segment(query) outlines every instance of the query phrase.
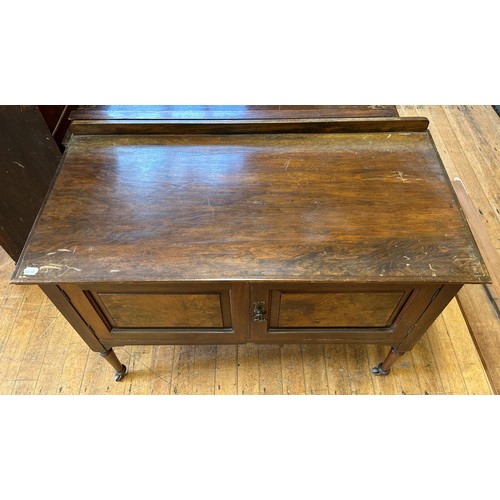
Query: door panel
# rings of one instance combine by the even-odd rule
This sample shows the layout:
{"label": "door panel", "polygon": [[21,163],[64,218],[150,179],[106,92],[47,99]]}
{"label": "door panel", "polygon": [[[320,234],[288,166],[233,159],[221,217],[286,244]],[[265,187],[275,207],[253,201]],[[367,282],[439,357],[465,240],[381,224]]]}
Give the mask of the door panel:
{"label": "door panel", "polygon": [[327,328],[338,327],[388,327],[394,312],[404,295],[404,291],[394,291],[392,292],[353,292],[349,293],[335,292],[296,293],[292,292],[279,292],[279,312],[277,325],[271,325],[281,328],[293,328],[302,327],[306,328],[323,327]]}
{"label": "door panel", "polygon": [[304,283],[276,283],[270,284],[260,283],[251,285],[251,300],[254,313],[251,324],[251,338],[253,342],[290,343],[314,342],[321,343],[337,342],[346,343],[373,343],[388,344],[405,337],[430,302],[437,286],[385,285],[339,285]]}
{"label": "door panel", "polygon": [[115,328],[186,328],[190,327],[199,328],[223,328],[223,319],[220,294],[216,293],[206,294],[122,294],[98,293],[94,296],[100,300],[103,310]]}
{"label": "door panel", "polygon": [[106,346],[134,344],[221,343],[240,343],[248,340],[249,313],[248,304],[249,294],[248,283],[214,283],[182,283],[114,285],[105,284],[61,285],[61,289],[64,291],[80,314],[95,332],[100,341]]}

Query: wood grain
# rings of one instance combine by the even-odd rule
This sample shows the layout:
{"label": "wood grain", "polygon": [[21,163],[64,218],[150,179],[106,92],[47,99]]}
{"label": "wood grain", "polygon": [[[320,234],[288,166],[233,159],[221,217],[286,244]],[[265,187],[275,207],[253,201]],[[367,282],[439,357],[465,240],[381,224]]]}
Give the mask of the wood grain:
{"label": "wood grain", "polygon": [[[50,330],[50,338],[44,355],[41,369],[39,373],[35,390],[35,394],[59,394],[59,381],[61,377],[67,357],[70,343],[75,342],[78,338],[75,333],[62,315],[59,315]],[[87,371],[87,366],[86,363],[79,368],[83,368],[82,379]],[[77,393],[82,393],[81,384]]]}
{"label": "wood grain", "polygon": [[67,394],[65,395],[79,394],[82,384],[88,361],[88,358],[91,352],[87,346],[78,338],[77,341],[70,343],[66,351],[62,371],[59,378],[57,393],[60,394]]}
{"label": "wood grain", "polygon": [[457,294],[457,300],[485,368],[486,373],[495,393],[500,395],[500,315],[493,301],[484,287],[467,285]]}
{"label": "wood grain", "polygon": [[493,143],[487,144],[485,140],[480,140],[477,132],[471,124],[471,120],[467,120],[459,106],[449,106],[445,108],[451,126],[462,145],[463,152],[473,167],[476,175],[483,189],[490,200],[494,200],[499,194],[500,180],[490,165],[491,161],[498,161],[499,156],[498,151],[494,151],[494,147],[499,145],[498,137]]}
{"label": "wood grain", "polygon": [[164,346],[152,346],[152,354],[150,370],[154,379],[151,385],[151,394],[155,395],[162,394],[170,395],[171,388],[173,364],[174,362],[174,346],[168,345]]}
{"label": "wood grain", "polygon": [[19,312],[6,340],[0,360],[0,379],[11,380],[15,380],[20,367],[23,363],[24,358],[35,324],[33,320],[37,318],[40,310],[43,297],[34,297],[27,295],[20,305]]}
{"label": "wood grain", "polygon": [[20,364],[19,369],[25,379],[32,380],[37,380],[45,354],[50,336],[49,333],[58,316],[58,311],[45,295],[41,303],[40,309],[37,315],[32,332],[25,350],[23,358]]}
{"label": "wood grain", "polygon": [[226,135],[239,134],[282,134],[325,133],[347,133],[352,132],[359,133],[424,132],[428,125],[428,121],[425,117],[403,118],[298,118],[250,120],[169,120],[76,120],[69,127],[68,134],[72,134],[71,138],[84,135],[141,135],[174,134],[178,135],[193,134],[222,134]]}
{"label": "wood grain", "polygon": [[280,345],[258,345],[259,388],[261,395],[272,394],[283,394],[283,382]]}
{"label": "wood grain", "polygon": [[420,389],[425,394],[444,394],[444,389],[435,360],[435,357],[429,341],[429,336],[437,335],[435,329],[432,325],[411,351],[412,359],[415,364],[417,377]]}
{"label": "wood grain", "polygon": [[243,395],[258,395],[260,391],[259,382],[260,384],[259,371],[259,361],[258,346],[254,344],[237,345],[238,388],[238,394]]}
{"label": "wood grain", "polygon": [[349,373],[351,393],[357,395],[365,395],[374,393],[374,389],[372,377],[366,377],[367,370],[369,371],[371,367],[369,361],[367,351],[367,347],[363,345],[362,346],[346,345],[346,360]]}
{"label": "wood grain", "polygon": [[305,391],[306,394],[328,394],[328,384],[325,359],[324,354],[324,349],[322,345],[303,345],[302,348],[304,369]]}
{"label": "wood grain", "polygon": [[[281,345],[281,359],[283,383],[283,394],[306,394],[305,370],[304,365],[303,353],[300,345],[290,344],[290,345]],[[309,374],[313,368],[308,364],[308,359],[306,359],[305,364],[307,364],[307,370]]]}
{"label": "wood grain", "polygon": [[397,117],[398,113],[395,106],[391,105],[269,105],[262,106],[256,105],[160,105],[134,106],[130,105],[92,106],[82,106],[71,112],[71,120],[118,120],[123,119],[146,120],[208,120],[220,119],[229,120],[261,119],[311,118],[372,117]]}
{"label": "wood grain", "polygon": [[[221,361],[218,366],[219,371],[216,373],[216,365],[218,350],[218,346],[214,345],[199,345],[195,347],[194,360],[194,371],[193,376],[194,380],[193,385],[193,393],[201,395],[212,395],[217,393],[215,389],[217,373],[219,376],[218,378],[220,383],[221,375],[221,370],[223,364]],[[234,363],[232,363],[232,367],[234,370]]]}
{"label": "wood grain", "polygon": [[[43,213],[30,238],[12,281],[17,283],[114,282],[199,280],[293,280],[389,282],[482,282],[488,279],[479,254],[470,241],[470,232],[456,202],[451,196],[452,190],[426,133],[359,134],[322,134],[218,136],[169,136],[78,137],[67,152],[65,162]],[[24,272],[26,266],[40,269],[34,276]]]}
{"label": "wood grain", "polygon": [[[351,394],[352,392],[350,381],[350,374],[347,365],[346,345],[324,345],[325,359],[325,363],[327,374],[328,386],[329,394],[336,395],[347,394]],[[388,348],[384,347],[384,353],[372,366],[376,366],[385,353]]]}
{"label": "wood grain", "polygon": [[[500,241],[500,210],[498,197],[491,197],[487,194],[483,185],[484,176],[476,171],[477,165],[473,163],[465,151],[466,147],[458,138],[450,122],[449,115],[446,111],[447,107],[435,106],[419,107],[413,113],[427,112],[431,119],[430,128],[438,150],[450,178],[460,177],[466,186],[474,205],[480,214],[487,232],[496,247]],[[488,147],[491,155],[496,155],[496,159],[493,164],[497,164],[500,159],[499,149],[495,150],[495,142],[493,139]],[[468,107],[469,111],[476,114],[475,110],[481,107]],[[462,133],[461,138],[467,137],[467,133]],[[463,115],[463,123],[467,121],[467,117]]]}
{"label": "wood grain", "polygon": [[233,345],[218,345],[217,349],[215,377],[215,394],[237,394],[238,381],[237,376],[237,346]]}
{"label": "wood grain", "polygon": [[390,319],[400,300],[403,296],[403,292],[381,292],[367,293],[359,292],[355,293],[282,293],[279,312],[278,327],[331,327],[335,326],[344,327],[383,327],[388,325]]}
{"label": "wood grain", "polygon": [[33,395],[35,390],[37,379],[33,380],[18,380],[13,384],[11,395]]}
{"label": "wood grain", "polygon": [[[474,212],[479,218],[489,240],[498,253],[500,249],[500,211],[498,191],[492,183],[497,183],[499,176],[500,153],[498,132],[500,124],[500,120],[491,106],[456,106],[452,107],[434,106],[405,106],[397,108],[404,116],[415,116],[424,115],[430,118],[430,129],[443,162],[451,178],[459,177],[466,187],[468,195],[474,206]],[[490,382],[496,394],[500,393],[500,374],[498,370],[500,355],[500,299],[493,286],[479,287],[465,285],[457,295],[457,300],[463,314],[471,335],[480,355]]]}
{"label": "wood grain", "polygon": [[460,361],[457,359],[453,345],[453,331],[451,335],[442,315],[435,321],[434,326],[444,333],[439,336],[430,334],[428,337],[430,345],[435,357],[436,362],[441,378],[443,389],[445,394],[467,394],[467,389],[461,369]]}
{"label": "wood grain", "polygon": [[460,363],[461,371],[467,390],[467,394],[482,394],[483,388],[488,382],[487,378],[484,372],[478,373],[474,368],[479,358],[476,351],[467,349],[467,345],[470,340],[470,335],[455,298],[447,309],[447,313],[444,317],[448,332],[452,340],[455,354]]}
{"label": "wood grain", "polygon": [[179,346],[175,346],[174,353],[174,361],[172,373],[171,394],[179,395],[188,394],[193,394],[194,381],[193,378],[194,374],[195,346],[189,345]]}
{"label": "wood grain", "polygon": [[464,212],[477,245],[488,269],[494,287],[497,295],[500,295],[500,254],[495,248],[488,236],[477,211],[473,205],[463,183],[459,177],[455,177],[452,183],[455,190],[461,206]]}
{"label": "wood grain", "polygon": [[116,328],[132,328],[136,327],[149,328],[202,327],[209,328],[222,328],[223,324],[220,298],[219,294],[171,294],[167,295],[153,294],[107,294],[103,293],[99,296]]}
{"label": "wood grain", "polygon": [[403,356],[398,359],[392,368],[391,374],[396,370],[398,370],[399,376],[396,382],[398,394],[407,395],[412,395],[425,394],[425,392],[420,385],[417,371],[418,371],[413,358],[412,352],[408,352]]}
{"label": "wood grain", "polygon": [[[124,393],[129,394],[136,392],[143,394],[151,394],[153,384],[155,379],[149,375],[149,368],[152,364],[153,351],[151,346],[128,346],[122,349],[122,352],[126,353],[125,361],[118,357],[119,351],[115,351],[120,363],[126,365],[132,376],[128,376],[123,380],[124,384]],[[116,385],[121,385],[113,381],[108,379],[108,383]],[[114,367],[113,368],[118,369],[121,367]],[[118,392],[120,388],[116,388]]]}

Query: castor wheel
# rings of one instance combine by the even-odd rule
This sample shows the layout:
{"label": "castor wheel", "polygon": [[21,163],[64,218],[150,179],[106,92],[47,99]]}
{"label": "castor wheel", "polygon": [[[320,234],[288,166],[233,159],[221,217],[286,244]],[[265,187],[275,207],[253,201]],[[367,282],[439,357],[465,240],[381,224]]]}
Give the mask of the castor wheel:
{"label": "castor wheel", "polygon": [[383,363],[380,363],[378,366],[371,369],[371,373],[377,376],[385,376],[389,374],[391,370],[390,369],[386,370],[385,371],[382,367]]}
{"label": "castor wheel", "polygon": [[127,368],[126,366],[122,364],[122,370],[119,372],[115,370],[114,380],[116,381],[120,381],[125,377],[128,372]]}

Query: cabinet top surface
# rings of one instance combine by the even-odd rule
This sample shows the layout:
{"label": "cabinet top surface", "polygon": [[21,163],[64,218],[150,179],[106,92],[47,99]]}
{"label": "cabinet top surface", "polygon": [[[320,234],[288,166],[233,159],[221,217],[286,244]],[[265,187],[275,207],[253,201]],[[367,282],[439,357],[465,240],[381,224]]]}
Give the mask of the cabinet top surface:
{"label": "cabinet top surface", "polygon": [[84,135],[72,137],[53,188],[18,263],[13,282],[28,283],[246,280],[360,282],[435,282],[470,283],[487,281],[487,274],[428,132],[381,133],[345,133],[206,135]]}

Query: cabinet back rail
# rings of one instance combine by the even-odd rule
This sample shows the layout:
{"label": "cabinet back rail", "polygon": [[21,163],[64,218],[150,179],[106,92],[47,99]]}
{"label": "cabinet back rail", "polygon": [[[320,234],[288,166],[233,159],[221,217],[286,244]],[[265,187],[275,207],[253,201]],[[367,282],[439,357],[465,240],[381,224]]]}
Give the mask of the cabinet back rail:
{"label": "cabinet back rail", "polygon": [[403,118],[395,117],[387,118],[335,118],[265,119],[245,120],[210,120],[206,119],[198,120],[185,119],[167,120],[75,120],[70,124],[66,143],[71,135],[110,135],[133,134],[265,134],[292,133],[337,133],[422,132],[426,131],[429,123],[427,118],[419,117],[407,117]]}

